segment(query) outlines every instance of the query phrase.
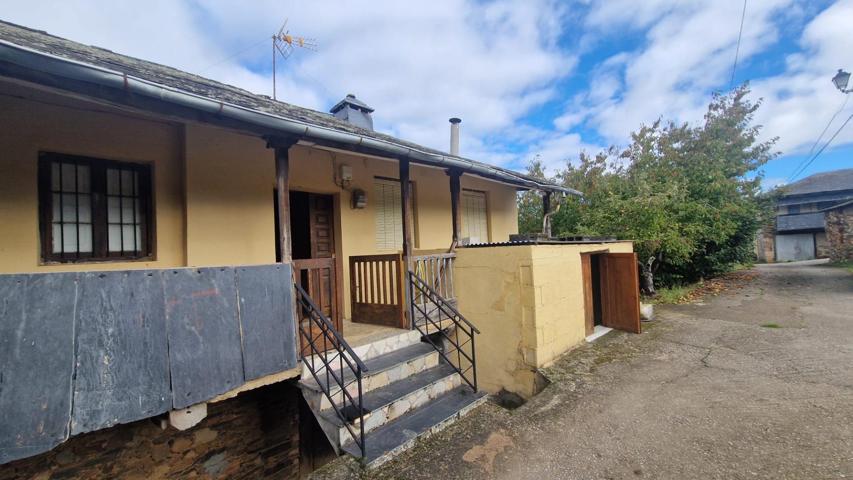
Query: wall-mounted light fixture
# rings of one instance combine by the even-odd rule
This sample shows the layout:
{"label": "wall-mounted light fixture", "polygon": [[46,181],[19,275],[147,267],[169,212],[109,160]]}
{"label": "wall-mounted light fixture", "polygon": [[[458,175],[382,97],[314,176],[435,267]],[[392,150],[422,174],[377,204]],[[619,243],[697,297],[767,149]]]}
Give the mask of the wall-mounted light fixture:
{"label": "wall-mounted light fixture", "polygon": [[367,204],[367,195],[365,191],[361,189],[353,189],[351,196],[351,205],[353,209],[362,209],[366,208]]}

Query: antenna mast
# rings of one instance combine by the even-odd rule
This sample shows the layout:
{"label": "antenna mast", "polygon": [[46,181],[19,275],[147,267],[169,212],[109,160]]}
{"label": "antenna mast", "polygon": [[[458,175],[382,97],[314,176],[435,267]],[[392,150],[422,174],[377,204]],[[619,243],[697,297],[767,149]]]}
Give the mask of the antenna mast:
{"label": "antenna mast", "polygon": [[292,53],[295,47],[297,47],[313,51],[317,51],[317,45],[315,40],[293,35],[286,29],[287,23],[286,19],[284,23],[277,33],[272,36],[272,56],[273,78],[273,100],[277,99],[276,94],[276,57],[279,53],[285,61]]}

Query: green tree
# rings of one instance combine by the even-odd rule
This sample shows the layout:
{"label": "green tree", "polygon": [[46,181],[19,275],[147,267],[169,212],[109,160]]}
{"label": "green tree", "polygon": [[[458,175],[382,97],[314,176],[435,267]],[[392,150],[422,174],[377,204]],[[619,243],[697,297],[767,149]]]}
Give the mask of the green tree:
{"label": "green tree", "polygon": [[593,157],[582,153],[577,164],[569,164],[552,179],[585,193],[584,200],[568,199],[553,220],[554,230],[559,235],[608,235],[634,240],[643,273],[644,291],[653,294],[655,273],[659,282],[668,285],[710,277],[730,269],[734,264],[751,260],[754,234],[770,217],[769,203],[761,197],[760,184],[761,180],[760,167],[777,154],[772,151],[776,139],[763,142],[758,141],[759,127],[752,125],[754,114],[761,104],[747,100],[749,89],[745,85],[725,95],[714,95],[701,126],[658,122],[633,132],[631,145],[621,151],[612,148]]}

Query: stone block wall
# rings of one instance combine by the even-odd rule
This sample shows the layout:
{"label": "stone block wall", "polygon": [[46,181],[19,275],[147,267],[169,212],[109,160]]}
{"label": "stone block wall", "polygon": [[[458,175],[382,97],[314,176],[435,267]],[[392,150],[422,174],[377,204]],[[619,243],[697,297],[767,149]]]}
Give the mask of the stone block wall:
{"label": "stone block wall", "polygon": [[775,223],[771,223],[763,228],[757,233],[756,238],[755,252],[759,262],[764,262],[771,263],[775,261]]}
{"label": "stone block wall", "polygon": [[299,391],[293,382],[283,382],[240,394],[235,398],[208,405],[208,416],[196,426],[185,431],[178,431],[171,427],[161,428],[157,419],[148,419],[76,436],[49,452],[0,466],[0,480],[25,479],[166,479],[284,479],[299,478],[300,449],[299,444]]}
{"label": "stone block wall", "polygon": [[831,261],[853,261],[853,204],[846,207],[828,211],[826,214],[826,233],[828,245],[828,251]]}

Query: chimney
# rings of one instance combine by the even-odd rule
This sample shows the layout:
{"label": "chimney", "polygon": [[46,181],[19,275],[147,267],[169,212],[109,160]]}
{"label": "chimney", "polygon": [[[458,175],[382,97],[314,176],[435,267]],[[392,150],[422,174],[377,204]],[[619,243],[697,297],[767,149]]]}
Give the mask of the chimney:
{"label": "chimney", "polygon": [[359,100],[352,94],[347,94],[345,98],[338,102],[330,111],[336,118],[340,119],[359,127],[369,130],[373,130],[373,122],[371,113],[375,110]]}
{"label": "chimney", "polygon": [[450,154],[455,156],[459,156],[459,133],[460,129],[459,124],[463,121],[459,118],[454,117],[449,119],[449,121],[451,124],[450,149]]}

